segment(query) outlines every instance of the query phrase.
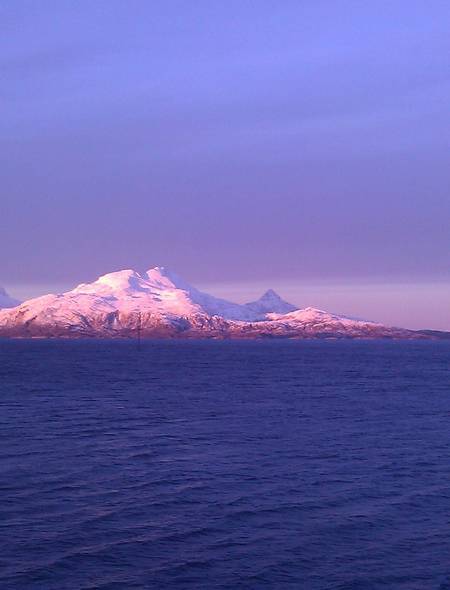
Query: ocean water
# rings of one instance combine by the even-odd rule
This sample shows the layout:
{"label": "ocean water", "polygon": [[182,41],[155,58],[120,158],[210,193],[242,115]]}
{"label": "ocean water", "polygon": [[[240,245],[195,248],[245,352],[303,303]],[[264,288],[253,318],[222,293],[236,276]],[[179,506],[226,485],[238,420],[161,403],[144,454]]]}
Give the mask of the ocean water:
{"label": "ocean water", "polygon": [[140,350],[134,341],[1,341],[0,346],[0,588],[7,590],[124,589],[257,589],[364,590],[380,589],[433,590],[450,588],[450,342],[143,342]]}

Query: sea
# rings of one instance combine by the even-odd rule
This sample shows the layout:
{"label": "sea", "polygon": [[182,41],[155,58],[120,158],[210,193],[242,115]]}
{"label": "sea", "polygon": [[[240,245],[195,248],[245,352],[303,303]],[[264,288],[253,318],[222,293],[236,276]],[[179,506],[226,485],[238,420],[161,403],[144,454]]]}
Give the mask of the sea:
{"label": "sea", "polygon": [[2,340],[0,344],[0,589],[5,590],[89,590],[156,589],[442,590],[450,588],[450,341],[124,341]]}

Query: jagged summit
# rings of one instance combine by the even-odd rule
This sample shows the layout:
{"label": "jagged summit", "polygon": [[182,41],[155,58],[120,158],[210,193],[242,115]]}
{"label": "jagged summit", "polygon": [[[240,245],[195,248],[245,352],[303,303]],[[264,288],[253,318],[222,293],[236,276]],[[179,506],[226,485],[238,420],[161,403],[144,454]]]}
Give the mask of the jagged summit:
{"label": "jagged summit", "polygon": [[269,289],[257,300],[246,304],[246,307],[253,312],[261,314],[274,313],[287,313],[298,309],[298,307],[287,302],[280,297],[273,289]]}
{"label": "jagged summit", "polygon": [[16,307],[21,303],[17,300],[10,296],[7,292],[3,287],[0,287],[0,309]]}

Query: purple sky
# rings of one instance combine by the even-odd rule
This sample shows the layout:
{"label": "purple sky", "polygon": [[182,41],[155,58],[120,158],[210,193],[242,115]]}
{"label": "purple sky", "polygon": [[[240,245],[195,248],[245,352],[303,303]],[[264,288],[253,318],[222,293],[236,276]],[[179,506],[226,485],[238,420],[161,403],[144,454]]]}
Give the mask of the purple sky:
{"label": "purple sky", "polygon": [[0,5],[1,71],[0,162],[0,284],[21,298],[70,287],[115,269],[165,265],[213,293],[240,300],[257,295],[260,288],[271,286],[300,305],[311,305],[409,327],[450,328],[450,168],[449,164],[450,44],[450,3],[446,0],[308,1],[220,0],[172,1],[4,0]]}

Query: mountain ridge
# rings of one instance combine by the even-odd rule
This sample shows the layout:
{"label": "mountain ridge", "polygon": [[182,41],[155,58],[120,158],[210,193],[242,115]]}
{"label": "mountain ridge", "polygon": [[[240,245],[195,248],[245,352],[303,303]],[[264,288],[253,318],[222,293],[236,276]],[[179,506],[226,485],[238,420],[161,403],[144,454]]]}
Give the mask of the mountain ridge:
{"label": "mountain ridge", "polygon": [[200,291],[165,267],[154,267],[143,273],[128,269],[105,274],[90,283],[81,283],[70,291],[59,294],[50,294],[28,300],[13,308],[0,310],[0,337],[97,337],[108,338],[141,336],[151,338],[348,338],[432,338],[433,336],[404,329],[384,326],[378,323],[341,316],[311,307],[301,309],[285,301],[272,289],[267,290],[258,300],[244,304],[234,303]]}

